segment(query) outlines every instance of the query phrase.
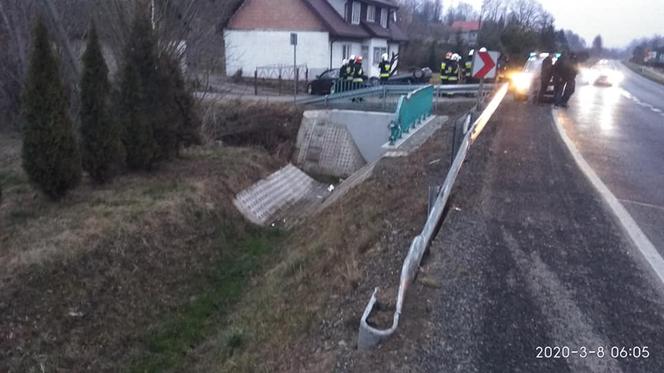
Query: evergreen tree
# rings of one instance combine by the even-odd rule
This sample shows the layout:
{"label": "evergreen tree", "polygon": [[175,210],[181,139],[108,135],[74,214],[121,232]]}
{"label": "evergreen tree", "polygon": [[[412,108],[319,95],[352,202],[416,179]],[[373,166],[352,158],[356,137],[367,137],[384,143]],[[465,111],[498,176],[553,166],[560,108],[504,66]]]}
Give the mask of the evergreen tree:
{"label": "evergreen tree", "polygon": [[125,50],[124,61],[120,78],[120,90],[117,102],[117,112],[122,115],[123,131],[123,143],[125,148],[127,166],[131,169],[140,169],[147,170],[151,169],[159,154],[159,148],[155,138],[155,128],[160,118],[158,100],[159,93],[157,65],[158,61],[154,34],[148,17],[139,13],[133,22]]}
{"label": "evergreen tree", "polygon": [[111,87],[108,78],[108,69],[103,56],[96,28],[92,25],[88,37],[87,47],[83,57],[83,68],[81,84],[81,107],[80,111],[81,129],[81,148],[83,169],[87,171],[95,182],[100,183],[108,181],[121,161],[121,152],[120,133],[118,127],[111,119],[109,114],[110,94]]}
{"label": "evergreen tree", "polygon": [[167,157],[175,155],[181,147],[196,144],[200,144],[201,141],[199,132],[201,123],[200,119],[195,111],[193,98],[191,92],[187,89],[184,77],[178,59],[168,55],[164,55],[161,59],[160,72],[161,77],[160,82],[160,91],[162,95],[160,102],[163,108],[162,112],[166,115],[165,121],[171,121],[172,125],[168,130],[174,132],[169,132],[164,142],[158,141],[162,147],[162,154]]}
{"label": "evergreen tree", "polygon": [[52,199],[59,199],[80,182],[81,172],[81,160],[77,142],[72,127],[72,122],[68,114],[68,105],[56,58],[52,50],[45,24],[39,19],[34,30],[32,51],[30,57],[27,80],[24,88],[22,100],[22,109],[24,120],[22,157],[24,168],[32,183]]}

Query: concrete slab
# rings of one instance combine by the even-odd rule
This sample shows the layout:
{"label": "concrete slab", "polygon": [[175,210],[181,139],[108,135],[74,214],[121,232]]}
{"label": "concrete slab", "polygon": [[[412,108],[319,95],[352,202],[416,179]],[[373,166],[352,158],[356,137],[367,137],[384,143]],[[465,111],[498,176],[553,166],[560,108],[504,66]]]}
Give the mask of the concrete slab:
{"label": "concrete slab", "polygon": [[324,198],[317,198],[320,194],[325,193],[325,187],[291,164],[283,168],[245,190],[237,194],[233,204],[250,221],[259,225],[265,225],[279,219],[280,215],[287,215],[286,211],[292,206],[297,204],[302,208],[309,203],[316,204],[321,204]]}

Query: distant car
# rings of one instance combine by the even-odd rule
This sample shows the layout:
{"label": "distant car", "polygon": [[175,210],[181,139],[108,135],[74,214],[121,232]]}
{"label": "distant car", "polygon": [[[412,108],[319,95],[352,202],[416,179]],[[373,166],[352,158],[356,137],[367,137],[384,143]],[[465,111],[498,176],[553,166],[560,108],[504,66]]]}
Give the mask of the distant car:
{"label": "distant car", "polygon": [[609,87],[613,85],[612,81],[607,73],[600,73],[598,77],[595,79],[594,84],[596,86],[600,86]]}
{"label": "distant car", "polygon": [[580,80],[580,84],[589,85],[591,84],[598,87],[611,87],[620,83],[623,78],[623,74],[612,65],[605,60],[602,60],[591,67],[581,69]]}
{"label": "distant car", "polygon": [[325,71],[319,75],[307,85],[307,92],[311,95],[325,95],[329,94],[334,93],[336,83],[339,77],[339,69],[329,69]]}

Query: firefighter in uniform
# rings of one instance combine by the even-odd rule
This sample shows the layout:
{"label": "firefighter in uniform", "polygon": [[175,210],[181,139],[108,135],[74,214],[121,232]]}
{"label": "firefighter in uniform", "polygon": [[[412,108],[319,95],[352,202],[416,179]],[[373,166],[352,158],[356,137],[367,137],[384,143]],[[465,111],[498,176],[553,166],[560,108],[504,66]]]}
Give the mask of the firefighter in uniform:
{"label": "firefighter in uniform", "polygon": [[441,63],[441,67],[440,74],[441,84],[444,85],[449,84],[448,81],[448,66],[451,62],[452,53],[451,52],[447,52],[442,62]]}
{"label": "firefighter in uniform", "polygon": [[451,62],[448,66],[448,84],[458,84],[459,80],[459,62],[461,58],[458,54],[454,53],[451,58]]}
{"label": "firefighter in uniform", "polygon": [[343,78],[342,78],[338,92],[346,91],[351,89],[353,78],[354,68],[355,56],[351,55],[344,66]]}
{"label": "firefighter in uniform", "polygon": [[470,84],[475,83],[474,79],[472,77],[472,66],[474,51],[472,48],[469,52],[467,57],[464,63],[464,73],[465,82],[466,84]]}
{"label": "firefighter in uniform", "polygon": [[361,56],[357,56],[354,63],[353,76],[353,80],[352,78],[354,88],[359,88],[362,84],[364,81],[364,72],[362,66],[363,57]]}
{"label": "firefighter in uniform", "polygon": [[390,61],[388,61],[388,54],[386,53],[382,55],[381,62],[379,63],[380,77],[381,84],[385,84],[388,80],[391,74],[391,69],[392,67]]}
{"label": "firefighter in uniform", "polygon": [[347,59],[343,59],[342,62],[339,72],[339,79],[341,80],[345,80],[347,76],[347,69],[348,61]]}

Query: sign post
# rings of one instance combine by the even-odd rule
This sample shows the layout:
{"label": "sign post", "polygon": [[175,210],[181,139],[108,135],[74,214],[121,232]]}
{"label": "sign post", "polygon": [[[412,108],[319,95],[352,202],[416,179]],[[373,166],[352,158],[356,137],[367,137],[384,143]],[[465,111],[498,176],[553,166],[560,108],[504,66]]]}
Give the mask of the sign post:
{"label": "sign post", "polygon": [[290,43],[293,47],[294,53],[294,63],[293,67],[294,81],[294,103],[295,105],[298,91],[297,85],[298,83],[298,78],[297,73],[298,75],[297,66],[297,54],[298,34],[296,33],[291,33],[290,36]]}
{"label": "sign post", "polygon": [[484,85],[484,79],[495,79],[497,74],[497,64],[499,59],[500,53],[495,51],[479,51],[473,55],[472,72],[472,77],[480,80],[478,95],[478,106],[481,102]]}

